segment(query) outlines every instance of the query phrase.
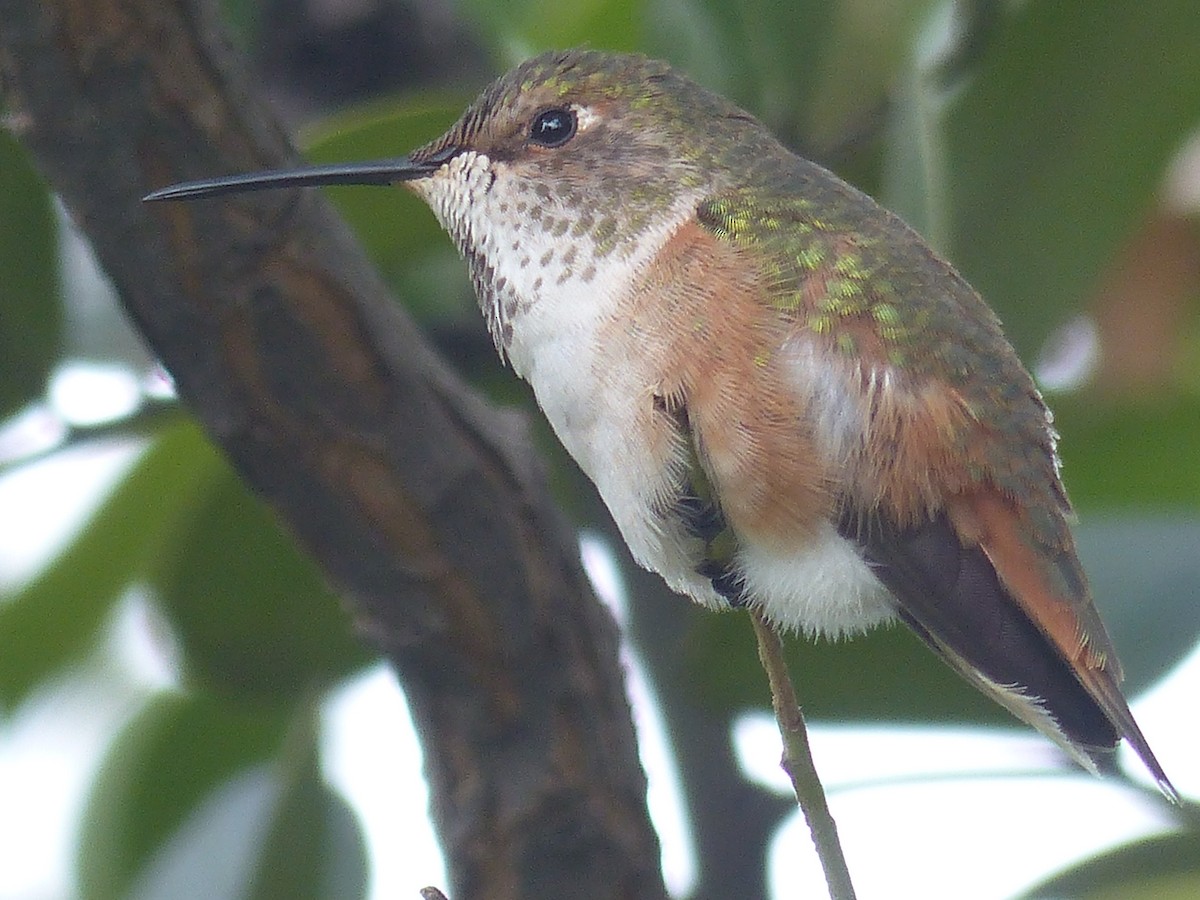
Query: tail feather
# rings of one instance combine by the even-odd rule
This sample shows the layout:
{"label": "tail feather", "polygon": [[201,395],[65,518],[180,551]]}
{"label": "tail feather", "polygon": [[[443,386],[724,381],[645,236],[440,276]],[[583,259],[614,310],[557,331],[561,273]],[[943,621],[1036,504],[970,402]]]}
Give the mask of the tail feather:
{"label": "tail feather", "polygon": [[1102,670],[1089,668],[1080,673],[1081,681],[1120,733],[1138,755],[1161,791],[1169,800],[1178,805],[1181,801],[1180,795],[1169,779],[1153,752],[1131,712],[1116,680]]}
{"label": "tail feather", "polygon": [[[843,515],[840,532],[857,543],[877,576],[897,599],[900,617],[936,652],[961,675],[1027,723],[1046,734],[1089,771],[1097,772],[1097,763],[1125,737],[1144,762],[1168,798],[1179,799],[1136,724],[1120,691],[1114,654],[1085,653],[1086,637],[1073,630],[1074,654],[1062,648],[1007,585],[1002,566],[995,564],[986,547],[963,539],[946,513],[914,526],[898,527],[878,515],[864,517],[855,512]],[[1099,634],[1097,644],[1107,648],[1107,635]]]}

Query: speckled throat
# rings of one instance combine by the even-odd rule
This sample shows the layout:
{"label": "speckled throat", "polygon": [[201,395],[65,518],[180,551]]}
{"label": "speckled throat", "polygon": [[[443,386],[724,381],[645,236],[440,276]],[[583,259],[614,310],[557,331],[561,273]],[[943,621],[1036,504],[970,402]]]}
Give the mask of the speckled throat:
{"label": "speckled throat", "polygon": [[[425,199],[468,263],[473,284],[491,335],[501,353],[513,358],[515,331],[533,308],[558,326],[567,328],[571,317],[587,318],[612,302],[678,223],[691,214],[701,196],[695,189],[669,197],[664,192],[640,194],[640,203],[606,209],[587,199],[583,187],[572,181],[557,185],[529,177],[510,162],[473,151],[459,153],[434,174],[411,185]],[[512,359],[520,375],[529,368]]]}

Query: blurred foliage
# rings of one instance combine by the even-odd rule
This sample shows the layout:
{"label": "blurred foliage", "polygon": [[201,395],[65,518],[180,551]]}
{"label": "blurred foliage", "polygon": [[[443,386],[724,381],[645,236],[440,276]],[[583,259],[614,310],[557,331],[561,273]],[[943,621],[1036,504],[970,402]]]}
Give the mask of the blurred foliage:
{"label": "blurred foliage", "polygon": [[[1036,2],[897,0],[465,0],[460,9],[499,69],[539,49],[580,44],[660,55],[754,111],[788,142],[886,200],[946,253],[999,310],[1016,345],[1029,360],[1059,325],[1082,313],[1124,241],[1155,207],[1165,165],[1200,119],[1200,26],[1193,0]],[[159,427],[147,450],[74,537],[36,576],[0,602],[0,709],[8,711],[95,647],[119,599],[133,586],[145,587],[178,658],[178,689],[155,696],[117,735],[93,783],[80,840],[79,873],[82,897],[165,896],[201,873],[220,871],[209,896],[361,896],[367,867],[357,823],[317,772],[315,714],[324,693],[368,659],[319,573],[192,425]],[[1117,399],[1086,388],[1054,399],[1068,484],[1082,514],[1079,545],[1136,691],[1196,645],[1200,611],[1200,382],[1181,363],[1182,377],[1149,396]],[[329,189],[388,281],[440,343],[488,394],[534,409],[530,394],[501,369],[479,324],[464,267],[422,203],[402,190]],[[51,200],[11,139],[0,133],[0,417],[38,399],[60,353],[63,315]],[[824,718],[1008,723],[1010,718],[947,670],[904,629],[886,629],[847,643],[794,641],[790,653],[809,715]],[[466,96],[398,93],[311,125],[305,141],[314,162],[397,156],[437,136],[470,98]],[[1200,849],[1193,829],[1090,861],[1045,888],[1057,896],[1193,896],[1200,888]],[[764,702],[763,680],[743,616],[705,616],[685,640],[690,685],[710,707],[728,713]],[[548,456],[554,487],[583,525],[591,489],[557,447]],[[263,21],[253,0],[224,0],[249,50]],[[1195,314],[1179,325],[1181,349],[1200,346]]]}
{"label": "blurred foliage", "polygon": [[557,0],[463,0],[460,6],[467,19],[476,26],[483,37],[494,49],[502,67],[518,62],[541,49],[573,46],[584,43],[615,50],[631,51],[639,48],[641,30],[638,25],[641,4],[636,0],[579,0],[565,4]]}
{"label": "blurred foliage", "polygon": [[220,463],[215,452],[192,425],[163,433],[136,466],[113,491],[68,544],[34,579],[11,595],[0,608],[0,701],[6,709],[20,703],[35,686],[90,649],[96,633],[123,592],[143,574],[146,568],[190,514]]}
{"label": "blurred foliage", "polygon": [[947,200],[944,248],[963,273],[997,307],[1018,350],[1028,355],[1036,351],[1046,334],[1078,307],[1124,239],[1134,231],[1160,191],[1165,166],[1200,119],[1200,55],[1194,51],[1200,38],[1200,17],[1192,0],[1158,0],[1150,6],[1102,0],[1085,4],[1033,2],[1021,5],[999,30],[948,107],[943,123],[941,160]]}
{"label": "blurred foliage", "polygon": [[269,763],[282,744],[287,728],[289,714],[254,705],[239,706],[211,696],[164,693],[154,698],[117,736],[93,784],[81,838],[80,880],[85,897],[116,898],[126,896],[137,873],[158,850],[164,836],[176,832],[187,815],[222,784],[252,767]]}
{"label": "blurred foliage", "polygon": [[1151,509],[1195,512],[1200,506],[1200,466],[1190,465],[1191,460],[1200,460],[1200,397],[1163,392],[1156,396],[1105,404],[1084,393],[1055,399],[1054,405],[1057,427],[1066,437],[1061,448],[1066,482],[1075,503],[1085,512],[1090,509]]}
{"label": "blurred foliage", "polygon": [[1200,895],[1200,828],[1180,834],[1170,834],[1143,841],[1087,861],[1035,887],[1023,896],[1030,898],[1056,897],[1083,900],[1190,900]]}
{"label": "blurred foliage", "polygon": [[251,495],[229,467],[205,445],[217,470],[204,495],[152,560],[145,576],[180,647],[185,682],[235,701],[274,705],[289,703],[334,684],[366,662],[370,655],[350,634],[346,618],[314,562],[302,554],[261,502]]}
{"label": "blurred foliage", "polygon": [[45,391],[47,377],[61,349],[62,307],[59,301],[58,228],[49,193],[12,136],[0,130],[0,421]]}

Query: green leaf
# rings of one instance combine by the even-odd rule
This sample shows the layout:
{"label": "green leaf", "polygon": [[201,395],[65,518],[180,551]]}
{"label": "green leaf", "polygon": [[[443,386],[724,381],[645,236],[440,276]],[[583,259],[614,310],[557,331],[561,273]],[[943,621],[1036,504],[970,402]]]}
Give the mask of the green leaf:
{"label": "green leaf", "polygon": [[1085,393],[1053,398],[1056,425],[1063,436],[1060,446],[1064,477],[1072,500],[1084,514],[1091,510],[1144,509],[1200,511],[1200,467],[1191,462],[1200,459],[1200,399],[1192,397],[1166,397],[1138,403],[1106,404]]}
{"label": "green leaf", "polygon": [[57,226],[48,190],[27,160],[24,151],[10,135],[0,130],[0,323],[0,421],[43,393],[47,376],[56,362],[62,341],[62,309],[59,288]]}
{"label": "green leaf", "polygon": [[1084,900],[1191,900],[1200,895],[1200,831],[1192,829],[1181,833],[1163,835],[1100,855],[1046,881],[1022,895],[1029,898],[1049,897]]}
{"label": "green leaf", "polygon": [[754,95],[748,67],[744,65],[746,48],[740,42],[740,28],[736,15],[726,16],[734,11],[734,6],[706,0],[651,0],[645,6],[646,36],[642,50],[651,56],[666,60],[704,86],[748,107]]}
{"label": "green leaf", "polygon": [[467,18],[475,23],[481,36],[490,40],[508,64],[513,64],[542,50],[563,49],[583,44],[610,50],[632,50],[637,48],[640,34],[640,3],[636,0],[576,0],[566,3],[555,0],[465,0],[460,7]]}
{"label": "green leaf", "polygon": [[257,856],[263,834],[269,829],[273,812],[279,801],[280,785],[271,766],[263,765],[235,776],[220,786],[196,808],[148,861],[145,867],[135,878],[126,896],[132,900],[155,900],[165,897],[181,900],[244,900],[254,875]]}
{"label": "green leaf", "polygon": [[719,0],[656,0],[648,5],[647,43],[650,52],[670,60],[694,79],[756,113],[786,144],[824,161],[850,137],[860,135],[884,107],[893,83],[908,57],[912,38],[933,0],[868,0],[754,0],[733,4]]}
{"label": "green leaf", "polygon": [[740,100],[747,104],[787,143],[804,146],[812,144],[809,115],[818,97],[823,74],[821,61],[827,58],[831,36],[841,5],[820,0],[752,0],[743,4],[718,4],[723,9],[713,12],[739,35],[737,41],[740,71],[745,80],[737,91]]}
{"label": "green leaf", "polygon": [[240,709],[201,695],[160,694],[154,698],[117,736],[92,784],[83,821],[77,867],[82,894],[88,900],[113,900],[127,896],[134,877],[147,863],[167,835],[177,830],[195,807],[219,785],[249,767],[272,760],[283,741],[290,716],[285,712],[252,707]]}
{"label": "green leaf", "polygon": [[1132,232],[1156,196],[1168,160],[1200,118],[1200,20],[1194,0],[1168,0],[1136,5],[1123,0],[1017,3],[950,108],[944,123],[951,260],[999,311],[1018,350],[1028,359],[1047,335],[1077,307],[1123,239]]}
{"label": "green leaf", "polygon": [[351,623],[317,567],[282,529],[271,511],[246,488],[225,463],[199,506],[160,552],[149,574],[161,608],[183,649],[183,670],[195,683],[225,696],[289,705],[316,688],[326,687],[364,664],[371,655],[352,635]]}
{"label": "green leaf", "polygon": [[[155,900],[164,897],[212,900],[255,898],[355,898],[365,894],[367,861],[359,823],[344,801],[321,782],[317,758],[316,710],[310,701],[296,706],[283,741],[275,746],[275,758],[235,770],[226,765],[227,776],[218,783],[209,778],[212,767],[202,773],[203,797],[189,808],[176,809],[177,826],[158,832],[155,849],[145,857],[125,896]],[[225,740],[241,741],[242,726],[231,717],[223,723],[218,715],[216,732],[200,731],[193,734],[196,751],[184,751],[183,763],[206,751],[220,753]],[[174,759],[145,759],[139,762],[179,768]]]}
{"label": "green leaf", "polygon": [[839,5],[819,0],[751,0],[737,5],[717,0],[657,0],[649,5],[648,18],[650,25],[647,43],[652,54],[661,55],[707,87],[726,96],[758,115],[786,142],[801,145],[811,143],[805,131],[807,113],[818,94],[822,72],[821,63]]}
{"label": "green leaf", "polygon": [[365,894],[367,862],[365,846],[357,818],[340,795],[331,790],[321,779],[314,740],[297,747],[295,740],[282,769],[283,788],[268,832],[263,836],[252,886],[246,896],[263,900],[278,898],[351,898]]}
{"label": "green leaf", "polygon": [[175,426],[164,432],[64,549],[35,579],[0,605],[0,707],[16,705],[37,685],[87,649],[116,599],[138,577],[146,564],[155,557],[177,523],[191,514],[196,500],[217,470],[216,454],[192,424]]}

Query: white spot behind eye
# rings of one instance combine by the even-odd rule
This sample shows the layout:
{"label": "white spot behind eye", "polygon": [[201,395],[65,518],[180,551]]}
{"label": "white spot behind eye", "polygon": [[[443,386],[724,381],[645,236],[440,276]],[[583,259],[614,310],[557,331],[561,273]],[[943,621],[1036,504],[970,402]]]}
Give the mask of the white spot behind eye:
{"label": "white spot behind eye", "polygon": [[591,107],[581,106],[575,107],[577,122],[577,131],[584,131],[596,124],[602,118]]}

